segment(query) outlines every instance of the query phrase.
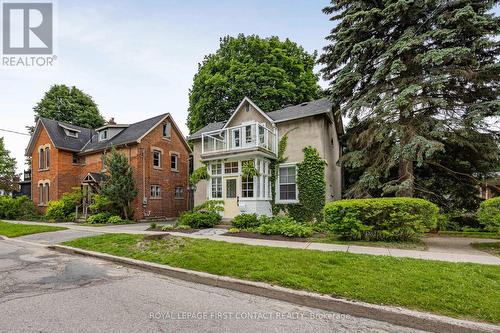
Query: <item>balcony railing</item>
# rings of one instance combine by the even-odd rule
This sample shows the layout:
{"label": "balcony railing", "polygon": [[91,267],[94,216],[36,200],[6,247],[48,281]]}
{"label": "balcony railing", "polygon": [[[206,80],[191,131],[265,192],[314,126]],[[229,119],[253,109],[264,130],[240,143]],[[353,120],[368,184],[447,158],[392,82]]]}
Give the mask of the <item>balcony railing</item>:
{"label": "balcony railing", "polygon": [[252,123],[228,128],[221,130],[204,133],[202,135],[202,154],[220,153],[225,152],[251,149],[254,148],[260,148],[276,154],[276,136],[275,131],[257,123]]}

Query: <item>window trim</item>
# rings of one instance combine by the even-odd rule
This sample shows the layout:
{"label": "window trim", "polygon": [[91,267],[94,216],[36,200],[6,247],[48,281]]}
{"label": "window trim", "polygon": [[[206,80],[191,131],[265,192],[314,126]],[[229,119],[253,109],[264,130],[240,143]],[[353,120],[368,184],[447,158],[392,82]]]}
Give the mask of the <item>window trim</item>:
{"label": "window trim", "polygon": [[[152,163],[153,169],[157,169],[161,170],[162,168],[162,153],[160,150],[154,149],[152,151]],[[155,165],[155,154],[158,154],[158,165]]]}
{"label": "window trim", "polygon": [[[167,140],[171,140],[172,135],[171,130],[172,132],[172,126],[170,122],[165,122],[167,123],[163,123],[162,130],[162,134],[163,138]],[[165,128],[169,128],[168,135],[167,137],[166,133]]]}
{"label": "window trim", "polygon": [[[161,195],[162,194],[161,187],[160,185],[151,185],[150,188],[150,199],[155,200],[161,199],[162,198]],[[153,189],[155,189],[154,193],[153,190]]]}
{"label": "window trim", "polygon": [[[259,198],[259,196],[256,196],[256,194],[255,177],[243,177],[242,175],[241,180],[241,197],[245,199],[250,199]],[[245,184],[246,184],[246,186],[251,185],[251,189],[246,188],[245,190]],[[245,195],[245,193],[247,194],[251,191],[252,196]]]}
{"label": "window trim", "polygon": [[[223,190],[224,192],[223,183],[223,179],[225,179],[221,176],[216,176],[218,177],[211,177],[210,180],[210,185],[209,189],[210,199],[222,199],[223,197]],[[214,196],[214,180],[217,180],[216,184],[215,193],[218,193],[218,188],[220,185],[220,196]]]}
{"label": "window trim", "polygon": [[[170,153],[170,167],[171,171],[179,172],[179,154],[177,153]],[[172,168],[172,158],[175,157],[175,168]]]}
{"label": "window trim", "polygon": [[[238,161],[231,161],[229,162],[224,162],[223,165],[224,175],[235,175],[239,174],[240,170],[240,162]],[[226,164],[231,164],[231,167],[230,165],[229,170],[232,172],[227,172],[226,169]],[[236,162],[237,168],[236,172],[234,172],[234,165]]]}
{"label": "window trim", "polygon": [[106,129],[99,132],[99,141],[104,141],[108,140],[108,130]]}
{"label": "window trim", "polygon": [[[174,199],[179,200],[183,200],[184,198],[184,187],[180,186],[176,186],[174,190]],[[181,194],[180,196],[176,195],[178,194],[178,189],[180,189],[180,194]]]}
{"label": "window trim", "polygon": [[[276,177],[275,190],[275,203],[282,204],[290,204],[299,203],[299,191],[297,181],[297,176],[298,172],[297,163],[283,163],[278,166],[278,176]],[[290,167],[294,167],[295,169],[295,195],[296,199],[283,199],[283,201],[280,197],[280,174],[281,168],[288,168]],[[283,185],[289,185],[292,183],[287,183]]]}

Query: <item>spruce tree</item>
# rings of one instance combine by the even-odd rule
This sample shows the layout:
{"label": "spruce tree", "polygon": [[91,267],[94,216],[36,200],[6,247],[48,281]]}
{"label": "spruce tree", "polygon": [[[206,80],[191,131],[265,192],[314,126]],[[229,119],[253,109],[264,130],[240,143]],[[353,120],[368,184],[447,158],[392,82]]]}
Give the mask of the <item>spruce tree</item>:
{"label": "spruce tree", "polygon": [[118,152],[113,148],[110,156],[105,156],[105,164],[108,172],[108,176],[101,189],[101,193],[108,198],[122,211],[123,217],[127,220],[129,219],[131,210],[130,206],[132,202],[136,197],[138,192],[136,188],[132,169],[126,156]]}
{"label": "spruce tree", "polygon": [[[499,19],[491,11],[496,1],[389,0],[373,1],[332,0],[324,12],[338,22],[326,39],[332,43],[325,47],[320,60],[325,66],[322,72],[325,79],[331,81],[329,94],[336,108],[350,118],[353,130],[347,139],[349,150],[342,159],[345,167],[363,171],[349,190],[350,196],[362,196],[374,191],[382,195],[394,194],[402,196],[422,195],[429,192],[428,184],[415,176],[424,168],[430,172],[439,170],[439,175],[451,178],[460,175],[468,179],[479,177],[474,167],[464,167],[465,175],[448,161],[455,159],[450,154],[459,149],[474,151],[474,158],[491,166],[498,165],[498,132],[491,127],[491,123],[499,114],[498,92],[500,68],[498,60],[500,50],[498,41]],[[472,164],[469,157],[456,155],[464,161],[454,161],[460,164]]]}
{"label": "spruce tree", "polygon": [[6,149],[3,137],[0,137],[0,190],[3,190],[7,192],[11,192],[16,190],[16,186],[19,180],[19,178],[16,172],[16,160],[10,155],[10,151]]}

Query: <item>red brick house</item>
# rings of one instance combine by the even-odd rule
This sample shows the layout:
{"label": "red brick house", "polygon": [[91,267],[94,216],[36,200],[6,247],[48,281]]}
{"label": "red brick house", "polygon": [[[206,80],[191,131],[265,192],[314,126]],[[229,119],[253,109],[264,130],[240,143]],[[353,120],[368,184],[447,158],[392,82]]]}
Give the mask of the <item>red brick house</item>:
{"label": "red brick house", "polygon": [[138,194],[132,205],[135,219],[160,218],[176,217],[188,208],[188,197],[189,157],[192,151],[169,113],[128,125],[111,122],[95,130],[76,126],[44,118],[39,118],[25,154],[32,159],[32,200],[42,214],[50,200],[58,200],[62,194],[70,191],[75,187],[81,187],[85,194],[85,198],[80,212],[85,212],[91,199],[91,194],[99,191],[99,184],[106,178],[106,168],[103,162],[103,155],[109,153],[113,147],[127,156],[132,167]]}

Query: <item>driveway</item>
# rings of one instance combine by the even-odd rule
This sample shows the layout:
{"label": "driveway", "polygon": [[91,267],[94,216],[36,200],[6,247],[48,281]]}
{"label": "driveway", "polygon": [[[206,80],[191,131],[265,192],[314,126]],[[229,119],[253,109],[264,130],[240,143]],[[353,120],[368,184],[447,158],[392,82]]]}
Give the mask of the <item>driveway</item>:
{"label": "driveway", "polygon": [[173,279],[151,273],[123,267],[96,259],[55,253],[40,246],[0,239],[0,312],[2,316],[0,323],[0,332],[191,332],[195,331],[214,332],[372,332],[414,332],[418,331],[371,320],[341,315],[232,291]]}
{"label": "driveway", "polygon": [[496,242],[500,241],[495,239],[476,238],[462,237],[449,237],[430,236],[422,238],[424,242],[428,247],[428,251],[438,253],[451,253],[455,254],[478,255],[490,255],[482,251],[480,251],[469,245],[472,243],[487,243]]}

